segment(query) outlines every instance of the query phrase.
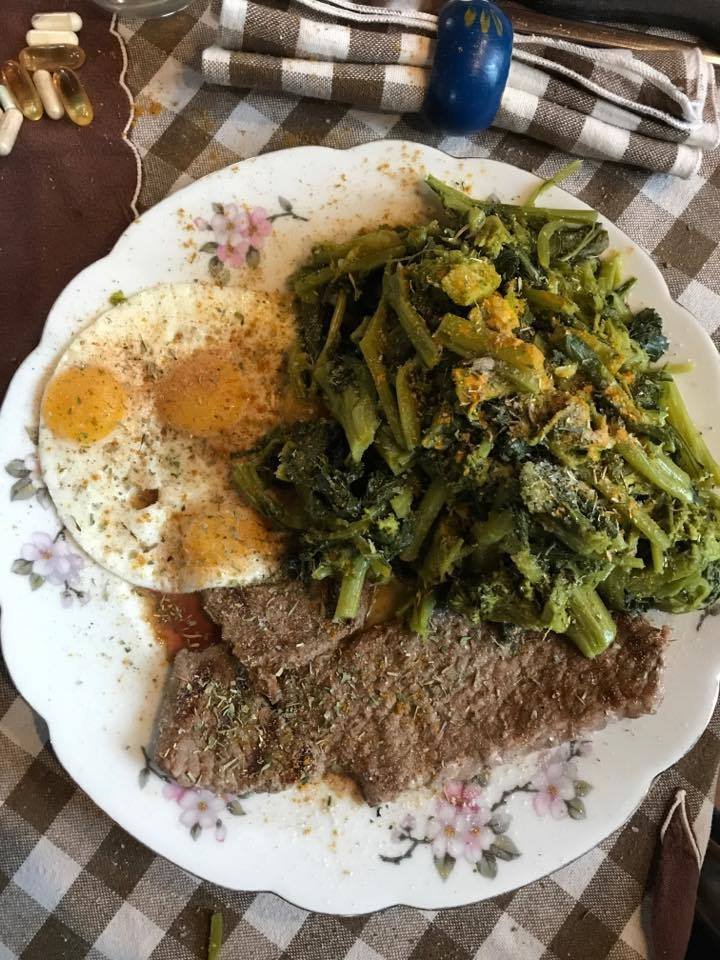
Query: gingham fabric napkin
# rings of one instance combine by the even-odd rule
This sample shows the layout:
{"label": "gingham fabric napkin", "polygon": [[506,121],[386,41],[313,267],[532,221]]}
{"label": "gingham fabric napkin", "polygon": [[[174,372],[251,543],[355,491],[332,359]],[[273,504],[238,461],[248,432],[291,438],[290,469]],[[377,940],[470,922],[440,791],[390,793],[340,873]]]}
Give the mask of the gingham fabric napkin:
{"label": "gingham fabric napkin", "polygon": [[[697,49],[637,55],[625,50],[602,50],[542,37],[516,36],[510,75],[494,127],[524,133],[578,155],[616,161],[685,178],[696,172],[704,149],[716,146],[720,135],[714,72]],[[421,111],[430,73],[438,17],[428,13],[382,9],[341,0],[223,0],[216,42],[203,53],[203,73],[210,83],[314,97],[391,113],[415,113]]]}

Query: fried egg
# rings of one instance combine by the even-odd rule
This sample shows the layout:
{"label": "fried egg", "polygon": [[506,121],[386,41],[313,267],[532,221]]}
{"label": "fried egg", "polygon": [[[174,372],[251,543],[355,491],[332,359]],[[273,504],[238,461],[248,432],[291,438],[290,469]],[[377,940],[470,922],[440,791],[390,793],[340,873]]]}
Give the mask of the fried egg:
{"label": "fried egg", "polygon": [[293,413],[284,385],[284,356],[296,333],[290,302],[281,295],[201,283],[161,285],[144,291],[111,308],[79,333],[66,349],[46,386],[41,402],[39,453],[44,478],[61,520],[81,547],[98,563],[135,585],[168,592],[189,592],[213,586],[241,585],[264,579],[278,567],[284,540],[238,497],[230,481],[230,454],[251,447],[275,424]]}

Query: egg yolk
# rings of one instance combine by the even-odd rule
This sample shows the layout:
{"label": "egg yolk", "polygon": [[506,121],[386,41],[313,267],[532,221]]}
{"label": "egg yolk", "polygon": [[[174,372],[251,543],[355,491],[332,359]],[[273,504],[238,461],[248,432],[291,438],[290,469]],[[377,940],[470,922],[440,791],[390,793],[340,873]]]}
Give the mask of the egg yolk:
{"label": "egg yolk", "polygon": [[70,367],[57,375],[49,383],[44,396],[42,405],[45,422],[56,436],[83,444],[92,444],[108,435],[122,419],[125,411],[125,394],[122,386],[109,370],[99,367]]}
{"label": "egg yolk", "polygon": [[236,510],[220,509],[216,512],[187,513],[178,515],[182,548],[186,567],[195,572],[211,573],[217,571],[232,575],[241,575],[250,557],[259,553],[264,555],[273,550],[273,543],[278,537],[270,532],[259,516],[246,508],[239,506]]}
{"label": "egg yolk", "polygon": [[155,397],[157,409],[165,422],[171,427],[198,437],[207,437],[231,431],[252,399],[251,386],[238,369],[216,352],[198,351],[177,362],[157,384]]}

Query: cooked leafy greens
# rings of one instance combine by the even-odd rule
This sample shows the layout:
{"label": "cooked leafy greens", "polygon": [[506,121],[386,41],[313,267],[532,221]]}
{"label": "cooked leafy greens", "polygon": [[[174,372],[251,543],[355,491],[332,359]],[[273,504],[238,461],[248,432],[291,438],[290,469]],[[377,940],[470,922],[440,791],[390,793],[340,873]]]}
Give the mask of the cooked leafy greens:
{"label": "cooked leafy greens", "polygon": [[324,412],[319,419],[276,429],[259,448],[234,459],[233,476],[238,491],[260,512],[296,538],[291,563],[299,575],[340,581],[336,618],[353,617],[365,582],[403,584],[399,602],[412,628],[424,633],[435,605],[446,605],[473,619],[567,634],[586,656],[596,656],[613,641],[616,629],[610,611],[659,609],[678,613],[708,606],[720,598],[720,470],[691,420],[669,368],[657,365],[668,346],[659,314],[649,307],[633,313],[626,299],[634,281],[623,279],[619,255],[607,252],[608,236],[594,211],[536,206],[545,184],[522,206],[475,198],[430,176],[426,182],[438,201],[437,219],[411,227],[382,227],[338,243],[320,243],[292,280],[300,329],[299,343],[287,361],[293,391]]}

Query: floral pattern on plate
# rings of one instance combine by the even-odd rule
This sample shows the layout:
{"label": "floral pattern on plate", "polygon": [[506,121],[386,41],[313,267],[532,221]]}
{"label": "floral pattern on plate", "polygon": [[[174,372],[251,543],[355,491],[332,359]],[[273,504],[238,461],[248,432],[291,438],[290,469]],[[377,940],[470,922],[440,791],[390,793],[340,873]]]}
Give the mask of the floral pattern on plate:
{"label": "floral pattern on plate", "polygon": [[[89,599],[87,593],[80,588],[80,575],[85,565],[85,558],[72,547],[67,539],[66,529],[62,527],[54,536],[45,531],[35,531],[20,549],[20,554],[11,564],[11,572],[27,577],[31,590],[35,591],[45,584],[61,587],[60,602],[63,607],[69,607],[75,602],[84,605]],[[34,497],[44,507],[50,507],[52,502],[43,480],[37,453],[33,451],[22,458],[16,458],[6,465],[6,472],[15,480],[10,489],[10,500],[27,501]],[[37,444],[37,429],[28,428],[27,432],[33,444]]]}
{"label": "floral pattern on plate", "polygon": [[35,590],[47,583],[63,588],[60,595],[60,602],[63,607],[69,607],[76,601],[82,605],[88,602],[87,593],[79,588],[80,574],[86,564],[84,558],[71,547],[66,538],[66,528],[62,528],[54,537],[43,531],[37,531],[32,534],[29,541],[22,545],[19,557],[15,559],[12,565],[12,572],[28,578],[31,589]]}
{"label": "floral pattern on plate", "polygon": [[216,202],[212,203],[213,215],[209,220],[203,217],[195,217],[192,221],[197,230],[213,232],[213,239],[200,246],[200,252],[212,254],[207,266],[211,276],[220,283],[228,282],[230,276],[228,268],[255,267],[260,263],[261,249],[272,232],[274,222],[283,217],[304,221],[308,219],[296,213],[291,202],[284,197],[278,196],[280,211],[271,215],[261,206],[249,207],[235,203],[222,204]]}
{"label": "floral pattern on plate", "polygon": [[[43,481],[36,449],[20,458],[13,459],[5,465],[5,470],[15,480],[10,489],[10,500],[27,500],[33,497],[44,507],[48,507],[51,502],[47,489]],[[27,432],[34,446],[37,446],[37,430],[28,428]]]}
{"label": "floral pattern on plate", "polygon": [[180,808],[178,819],[181,824],[188,829],[192,839],[197,840],[203,831],[212,829],[216,842],[224,842],[227,835],[227,828],[220,814],[227,813],[233,816],[245,816],[245,811],[235,795],[218,796],[207,790],[198,788],[185,788],[174,782],[154,766],[146,750],[143,749],[145,764],[139,775],[139,786],[143,790],[151,774],[164,781],[162,792],[163,797],[176,803]]}
{"label": "floral pattern on plate", "polygon": [[520,856],[520,851],[507,832],[513,820],[506,806],[512,796],[520,792],[532,794],[535,813],[542,817],[583,819],[586,815],[583,798],[592,787],[578,776],[577,758],[589,755],[592,745],[586,741],[571,741],[556,750],[542,754],[536,772],[528,780],[503,791],[498,800],[491,803],[488,795],[489,777],[480,778],[476,781],[448,781],[434,801],[430,814],[423,819],[409,812],[390,830],[393,843],[405,845],[405,849],[397,855],[379,854],[383,862],[396,865],[413,856],[418,847],[425,845],[430,847],[436,871],[446,880],[459,860],[466,861],[474,871],[489,879],[497,875],[499,860],[508,861]]}

